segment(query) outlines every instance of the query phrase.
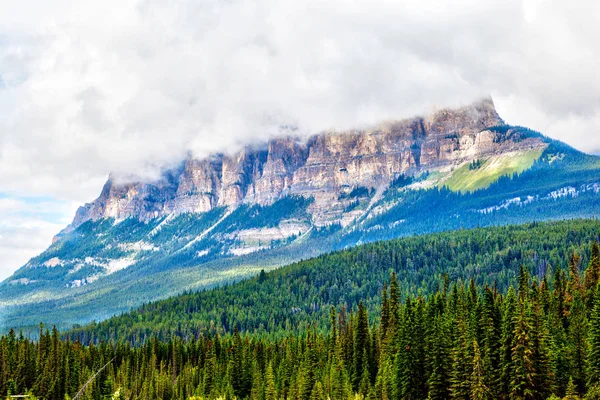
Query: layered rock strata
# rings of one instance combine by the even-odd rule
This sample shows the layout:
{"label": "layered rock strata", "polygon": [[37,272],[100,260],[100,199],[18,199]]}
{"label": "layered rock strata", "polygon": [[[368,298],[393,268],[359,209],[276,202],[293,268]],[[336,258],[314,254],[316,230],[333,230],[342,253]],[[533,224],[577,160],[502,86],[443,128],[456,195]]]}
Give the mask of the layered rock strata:
{"label": "layered rock strata", "polygon": [[503,124],[491,99],[485,99],[467,107],[437,111],[428,116],[387,123],[374,129],[345,132],[327,132],[304,139],[296,137],[276,138],[261,146],[247,146],[234,154],[218,154],[206,159],[189,158],[178,168],[166,172],[160,181],[148,183],[119,183],[110,176],[98,199],[80,208],[69,230],[88,220],[96,220],[109,217],[119,219],[134,217],[145,220],[170,214],[206,212],[216,207],[235,207],[243,203],[266,205],[286,195],[312,196],[315,200],[310,209],[315,226],[339,221],[342,217],[343,203],[339,195],[356,187],[377,188],[384,187],[401,174],[413,175],[421,172],[447,168],[472,160],[505,152],[522,150],[543,145],[542,139],[508,140],[487,129]]}

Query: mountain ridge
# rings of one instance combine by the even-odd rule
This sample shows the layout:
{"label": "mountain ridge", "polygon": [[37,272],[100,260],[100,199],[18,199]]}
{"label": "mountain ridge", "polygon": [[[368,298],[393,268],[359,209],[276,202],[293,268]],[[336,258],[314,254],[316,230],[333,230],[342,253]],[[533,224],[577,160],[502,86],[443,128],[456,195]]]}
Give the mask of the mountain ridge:
{"label": "mountain ridge", "polygon": [[[570,218],[594,218],[600,215],[600,158],[583,153],[526,128],[504,125],[489,99],[479,103],[485,112],[472,112],[478,105],[457,111],[441,110],[428,119],[418,118],[395,124],[407,129],[378,128],[368,132],[326,133],[302,142],[280,139],[261,149],[261,157],[239,152],[240,168],[231,168],[232,154],[227,161],[189,159],[156,182],[121,184],[115,178],[106,183],[99,199],[80,209],[74,221],[44,253],[32,259],[0,285],[0,326],[33,326],[43,320],[65,326],[106,318],[146,302],[170,296],[185,290],[200,290],[232,282],[306,258],[363,243],[444,230]],[[207,198],[201,187],[220,188],[212,203],[193,200]],[[384,149],[398,149],[404,156],[396,158]],[[195,169],[213,162],[213,169]],[[223,185],[223,175],[233,184]],[[198,212],[193,206],[211,208]],[[288,151],[299,148],[299,155]],[[176,202],[182,207],[172,211]],[[426,130],[419,128],[421,119]]]}
{"label": "mountain ridge", "polygon": [[375,188],[387,185],[401,174],[413,175],[426,170],[454,167],[477,157],[488,157],[494,154],[544,146],[543,142],[537,138],[528,138],[523,141],[503,140],[496,134],[485,129],[505,123],[497,114],[492,98],[485,98],[471,105],[454,110],[442,109],[426,117],[419,117],[388,123],[370,131],[327,132],[304,139],[292,136],[272,139],[263,145],[246,146],[234,154],[215,154],[203,159],[187,158],[179,168],[166,171],[159,181],[146,183],[140,182],[120,184],[110,176],[98,199],[80,208],[67,232],[88,220],[104,218],[124,219],[132,216],[144,220],[173,214],[206,212],[218,207],[236,207],[242,204],[270,204],[287,195],[297,195],[316,198],[311,210],[315,225],[320,226],[340,222],[346,203],[339,197],[357,187]]}

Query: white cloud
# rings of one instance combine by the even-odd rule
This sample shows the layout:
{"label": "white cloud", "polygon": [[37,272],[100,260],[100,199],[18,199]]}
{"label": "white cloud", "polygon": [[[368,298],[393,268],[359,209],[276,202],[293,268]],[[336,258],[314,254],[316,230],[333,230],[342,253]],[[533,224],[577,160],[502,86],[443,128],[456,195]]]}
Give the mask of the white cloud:
{"label": "white cloud", "polygon": [[177,160],[191,149],[198,155],[234,147],[241,142],[276,134],[282,124],[297,126],[304,133],[330,128],[340,129],[423,113],[433,105],[456,105],[491,92],[505,120],[534,128],[590,152],[600,150],[600,80],[596,79],[600,56],[599,2],[580,0],[576,5],[560,0],[328,0],[182,0],[175,2],[152,0],[112,0],[75,2],[68,0],[6,0],[0,20],[0,189],[16,196],[49,195],[66,202],[83,202],[95,198],[109,170],[151,175],[157,166]]}

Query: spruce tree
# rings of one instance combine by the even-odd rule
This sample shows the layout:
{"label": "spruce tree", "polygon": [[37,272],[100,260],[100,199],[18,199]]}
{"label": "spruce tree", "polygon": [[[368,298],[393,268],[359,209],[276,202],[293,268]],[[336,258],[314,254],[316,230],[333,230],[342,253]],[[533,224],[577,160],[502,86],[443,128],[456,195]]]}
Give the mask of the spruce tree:
{"label": "spruce tree", "polygon": [[600,247],[597,241],[594,241],[591,247],[590,255],[590,259],[588,267],[585,273],[585,286],[588,291],[592,290],[596,288],[599,282],[600,276]]}
{"label": "spruce tree", "polygon": [[253,373],[252,386],[250,396],[250,400],[265,400],[265,389],[262,375],[257,364],[253,369]]}
{"label": "spruce tree", "polygon": [[351,393],[351,385],[348,373],[344,365],[342,357],[342,348],[341,343],[338,343],[330,369],[330,393],[329,393],[331,400],[347,400]]}
{"label": "spruce tree", "polygon": [[335,307],[332,305],[330,309],[330,315],[329,313],[330,323],[330,329],[329,344],[330,352],[329,350],[330,357],[335,352],[338,333],[337,332],[337,315]]}
{"label": "spruce tree", "polygon": [[588,323],[585,306],[579,291],[576,291],[570,308],[569,329],[568,337],[569,343],[567,354],[570,366],[570,375],[579,393],[581,393],[585,391],[587,381],[586,377],[587,373],[588,332],[587,334]]}
{"label": "spruce tree", "polygon": [[323,387],[321,383],[322,382],[316,382],[316,383],[311,393],[310,400],[326,400],[325,397]]}
{"label": "spruce tree", "polygon": [[312,334],[309,334],[309,337],[305,354],[305,358],[301,368],[301,374],[299,378],[299,398],[302,400],[309,400],[317,380],[317,364],[318,362],[314,343],[312,341]]}
{"label": "spruce tree", "polygon": [[494,295],[491,289],[486,288],[484,292],[484,298],[482,304],[482,317],[480,323],[482,326],[482,341],[483,339],[482,356],[486,373],[484,379],[485,383],[489,389],[494,398],[500,398],[502,393],[501,378],[502,369],[501,366],[501,323],[502,317]]}
{"label": "spruce tree", "polygon": [[246,372],[244,366],[243,348],[241,338],[237,329],[234,330],[233,341],[228,369],[229,378],[231,386],[235,395],[235,396],[243,398],[249,394],[246,382]]}
{"label": "spruce tree", "polygon": [[276,387],[272,361],[268,363],[265,373],[265,400],[277,400],[277,392]]}
{"label": "spruce tree", "polygon": [[472,361],[474,358],[472,352],[473,348],[471,339],[468,333],[464,322],[460,319],[457,323],[457,330],[458,330],[452,352],[452,368],[450,380],[450,391],[452,399],[461,400],[469,400],[471,392],[471,378],[473,371]]}
{"label": "spruce tree", "polygon": [[515,318],[517,307],[517,301],[516,294],[512,285],[509,289],[503,304],[502,318],[501,337],[501,388],[502,398],[505,399],[510,391],[510,383],[513,379],[512,351],[515,326]]}
{"label": "spruce tree", "polygon": [[576,295],[583,297],[583,287],[581,283],[581,280],[579,268],[581,260],[578,254],[574,252],[571,257],[569,265],[569,279],[567,285],[566,293],[566,297],[565,301],[568,315],[570,315],[570,307],[575,299]]}
{"label": "spruce tree", "polygon": [[569,380],[566,392],[566,395],[563,400],[578,400],[580,399],[579,394],[572,378]]}
{"label": "spruce tree", "polygon": [[207,348],[207,353],[204,365],[203,374],[203,390],[205,395],[209,397],[212,393],[214,388],[214,378],[215,380],[217,366],[216,365],[216,357],[215,350],[213,344],[209,340]]}
{"label": "spruce tree", "polygon": [[[589,327],[588,340],[589,346],[588,357],[587,380],[587,385],[589,389],[600,384],[600,296],[598,296],[595,301],[594,307],[589,320]],[[599,284],[597,291],[600,294],[600,286]]]}
{"label": "spruce tree", "polygon": [[449,398],[451,357],[450,354],[448,339],[449,341],[449,333],[444,324],[444,318],[438,315],[433,322],[433,328],[431,340],[430,357],[431,357],[430,366],[431,371],[428,379],[429,397],[432,400],[441,400]]}
{"label": "spruce tree", "polygon": [[490,390],[485,381],[485,376],[484,365],[479,347],[477,341],[473,341],[473,351],[474,355],[473,360],[473,370],[470,381],[470,400],[488,400],[493,398]]}
{"label": "spruce tree", "polygon": [[395,388],[396,396],[408,400],[413,400],[422,399],[425,395],[424,391],[426,379],[424,371],[424,361],[422,351],[423,338],[419,337],[419,332],[422,332],[422,327],[420,321],[418,305],[413,305],[412,301],[408,297],[402,317],[400,327],[398,347],[398,352],[396,356],[396,363]]}
{"label": "spruce tree", "polygon": [[529,298],[529,271],[521,264],[519,268],[518,289],[518,295],[519,299]]}
{"label": "spruce tree", "polygon": [[380,361],[379,370],[378,372],[374,389],[378,399],[387,400],[393,397],[394,389],[394,384],[395,380],[393,371],[394,369],[392,360],[389,358],[385,358]]}
{"label": "spruce tree", "polygon": [[366,368],[368,371],[368,363],[367,363],[370,351],[370,343],[369,326],[367,310],[362,301],[358,305],[357,321],[354,339],[354,345],[353,376],[352,378],[354,390],[357,391],[365,370]]}
{"label": "spruce tree", "polygon": [[534,352],[531,334],[533,329],[531,319],[531,314],[530,309],[523,299],[521,298],[515,320],[515,327],[512,348],[512,362],[511,371],[512,379],[510,383],[510,398],[513,400],[534,400],[538,398],[534,380],[536,372],[533,358]]}
{"label": "spruce tree", "polygon": [[381,337],[381,341],[384,342],[389,327],[390,319],[390,303],[388,297],[387,285],[384,284],[381,295],[382,300],[381,309],[381,319],[380,323]]}
{"label": "spruce tree", "polygon": [[393,272],[391,278],[390,285],[389,308],[389,319],[388,330],[391,332],[388,332],[387,336],[393,338],[399,328],[400,314],[400,291],[397,279],[395,272]]}
{"label": "spruce tree", "polygon": [[554,387],[554,374],[551,368],[550,361],[550,357],[548,352],[547,333],[546,326],[543,320],[544,316],[543,311],[539,304],[533,304],[532,326],[532,330],[531,334],[533,347],[533,353],[532,357],[535,371],[534,379],[534,385],[537,390],[538,396],[545,398],[550,396]]}

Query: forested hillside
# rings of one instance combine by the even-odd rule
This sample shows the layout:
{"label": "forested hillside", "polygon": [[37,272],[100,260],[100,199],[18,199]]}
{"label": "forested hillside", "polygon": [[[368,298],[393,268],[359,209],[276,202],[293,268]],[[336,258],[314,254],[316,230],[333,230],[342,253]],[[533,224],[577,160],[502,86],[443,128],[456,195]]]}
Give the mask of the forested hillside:
{"label": "forested hillside", "polygon": [[583,265],[588,265],[589,244],[600,235],[600,222],[595,220],[574,220],[568,221],[455,231],[373,243],[307,260],[267,273],[262,273],[252,279],[216,289],[186,294],[163,301],[148,304],[132,312],[95,324],[75,329],[67,334],[72,339],[88,343],[103,340],[120,340],[138,344],[155,335],[164,340],[176,336],[187,339],[200,334],[229,334],[236,328],[241,331],[273,336],[292,331],[300,334],[313,325],[321,332],[327,328],[330,305],[353,310],[361,300],[373,316],[379,315],[380,291],[392,272],[396,273],[403,295],[429,295],[450,282],[469,282],[472,278],[477,285],[487,285],[505,293],[510,285],[515,285],[521,264],[540,282],[546,275],[553,276],[556,271],[566,269],[574,251],[581,256]]}
{"label": "forested hillside", "polygon": [[276,338],[265,338],[235,329],[231,335],[205,334],[162,342],[155,338],[147,340],[141,347],[133,347],[128,343],[105,343],[83,347],[79,342],[61,341],[57,330],[42,332],[38,344],[12,332],[0,340],[0,395],[30,392],[43,399],[60,400],[73,395],[95,371],[108,364],[95,378],[82,397],[86,399],[210,399],[216,398],[266,400],[285,399],[311,400],[380,399],[565,399],[600,399],[600,249],[593,243],[588,269],[581,275],[579,257],[573,253],[568,270],[556,269],[554,273],[532,278],[525,268],[521,268],[517,287],[502,293],[494,287],[460,283],[446,284],[428,296],[404,296],[394,273],[388,289],[383,286],[380,318],[370,314],[362,301],[353,313],[331,306],[328,310],[330,324],[327,333],[309,325],[301,334],[285,333]]}

